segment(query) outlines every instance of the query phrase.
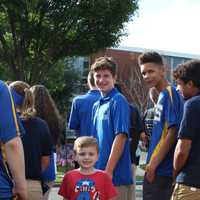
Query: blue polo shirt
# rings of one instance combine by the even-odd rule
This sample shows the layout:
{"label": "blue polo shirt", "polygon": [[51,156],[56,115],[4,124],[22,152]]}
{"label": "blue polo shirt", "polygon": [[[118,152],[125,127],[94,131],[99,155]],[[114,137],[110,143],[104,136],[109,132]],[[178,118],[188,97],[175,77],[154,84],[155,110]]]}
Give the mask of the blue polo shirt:
{"label": "blue polo shirt", "polygon": [[200,95],[193,97],[185,102],[184,107],[184,112],[183,117],[179,131],[178,138],[181,139],[185,139],[190,140],[193,142],[192,143],[189,155],[187,160],[184,166],[181,170],[177,177],[176,181],[183,184],[188,186],[200,188],[200,172],[199,174],[200,166],[200,122],[199,118],[200,114]]}
{"label": "blue polo shirt", "polygon": [[84,136],[91,135],[91,122],[92,108],[95,102],[100,98],[100,94],[99,90],[89,90],[85,95],[81,95],[74,98],[72,104],[70,116],[68,126],[71,129],[77,130],[78,134],[78,136]]}
{"label": "blue polo shirt", "polygon": [[[93,111],[93,135],[97,138],[99,145],[99,158],[96,164],[96,168],[104,170],[106,166],[111,150],[113,142],[116,136],[120,133],[125,134],[129,137],[129,132],[130,116],[129,105],[127,101],[123,95],[117,91],[114,87],[106,96],[102,97],[99,101],[94,104]],[[132,184],[132,178],[131,163],[130,156],[129,141],[127,137],[122,155],[117,164],[114,170],[113,175],[113,183],[115,186],[126,185]]]}
{"label": "blue polo shirt", "polygon": [[[183,102],[181,97],[174,87],[169,86],[160,93],[156,107],[154,116],[152,134],[149,149],[147,158],[147,162],[149,162],[152,157],[156,156],[163,142],[167,135],[169,127],[175,126],[177,128],[177,132],[178,132],[179,126],[182,118],[183,108]],[[157,168],[156,170],[156,174],[160,176],[166,176],[171,177],[172,175],[173,165],[173,161],[174,149],[176,148],[172,148]]]}
{"label": "blue polo shirt", "polygon": [[11,100],[11,96],[9,92],[7,87],[4,82],[0,81],[0,141],[1,145],[0,156],[0,199],[5,198],[10,198],[12,195],[12,183],[6,174],[3,169],[2,163],[3,155],[6,152],[2,152],[2,146],[10,140],[14,138],[18,135],[19,131],[14,105]]}

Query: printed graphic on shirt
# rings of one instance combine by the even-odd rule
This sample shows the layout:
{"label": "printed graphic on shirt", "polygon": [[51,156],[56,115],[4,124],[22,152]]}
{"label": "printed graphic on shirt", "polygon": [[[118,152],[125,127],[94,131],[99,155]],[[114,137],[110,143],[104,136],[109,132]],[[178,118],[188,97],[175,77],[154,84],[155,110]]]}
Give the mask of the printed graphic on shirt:
{"label": "printed graphic on shirt", "polygon": [[99,193],[100,192],[96,191],[95,185],[94,181],[93,181],[89,179],[82,179],[78,181],[75,188],[75,192],[78,192],[79,194],[76,200],[100,200]]}
{"label": "printed graphic on shirt", "polygon": [[154,121],[159,121],[157,122],[161,121],[161,115],[163,111],[163,106],[160,104],[159,103],[156,107],[155,112]]}

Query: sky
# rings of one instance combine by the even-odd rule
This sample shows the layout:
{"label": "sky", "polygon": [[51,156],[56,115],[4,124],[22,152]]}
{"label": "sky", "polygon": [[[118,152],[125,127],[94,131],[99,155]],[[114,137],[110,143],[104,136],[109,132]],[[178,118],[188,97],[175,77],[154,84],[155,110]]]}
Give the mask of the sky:
{"label": "sky", "polygon": [[173,52],[191,54],[195,54],[200,55],[200,0],[139,0],[139,8],[136,15],[133,17],[132,21],[128,23],[126,28],[127,30],[128,36],[122,38],[120,46],[135,47],[149,49],[169,51]]}

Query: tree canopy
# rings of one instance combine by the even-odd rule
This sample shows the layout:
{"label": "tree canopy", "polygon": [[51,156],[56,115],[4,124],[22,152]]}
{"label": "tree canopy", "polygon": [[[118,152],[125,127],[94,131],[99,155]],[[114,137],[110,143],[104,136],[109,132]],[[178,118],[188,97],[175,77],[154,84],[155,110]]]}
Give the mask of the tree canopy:
{"label": "tree canopy", "polygon": [[49,73],[53,71],[56,63],[60,60],[68,56],[81,55],[88,55],[104,48],[112,46],[117,44],[124,33],[124,29],[125,23],[129,21],[134,14],[138,7],[138,2],[131,0],[1,0],[0,7],[0,66],[5,68],[5,72],[10,74],[13,79],[23,80],[32,83],[44,82],[48,77]]}

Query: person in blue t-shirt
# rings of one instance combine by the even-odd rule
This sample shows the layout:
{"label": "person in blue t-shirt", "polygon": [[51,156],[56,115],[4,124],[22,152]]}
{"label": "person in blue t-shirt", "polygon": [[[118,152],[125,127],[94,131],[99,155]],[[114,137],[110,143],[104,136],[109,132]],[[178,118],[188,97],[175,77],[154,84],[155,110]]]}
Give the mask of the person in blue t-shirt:
{"label": "person in blue t-shirt", "polygon": [[177,84],[177,88],[184,98],[185,99],[183,119],[182,119],[178,135],[178,140],[175,151],[174,158],[174,175],[177,175],[175,188],[173,194],[172,199],[175,200],[181,199],[184,200],[188,199],[195,200],[200,200],[200,152],[200,123],[199,119],[200,113],[200,60],[191,60],[177,66],[174,72],[174,78]]}
{"label": "person in blue t-shirt", "polygon": [[76,136],[87,136],[91,135],[91,117],[93,104],[100,98],[100,93],[98,89],[96,87],[94,82],[93,73],[89,71],[87,81],[89,89],[89,90],[86,94],[82,95],[80,95],[74,98],[72,103],[70,116],[69,119],[68,127],[76,131]]}
{"label": "person in blue t-shirt", "polygon": [[[8,88],[4,82],[0,80],[0,200],[11,200],[15,196],[21,200],[27,200],[27,187],[25,177],[24,155],[23,150],[22,142],[21,142],[19,130],[15,108],[11,93],[10,93]],[[12,176],[12,180],[9,175],[6,163],[6,161],[8,165]]]}
{"label": "person in blue t-shirt", "polygon": [[143,186],[143,200],[169,200],[171,196],[173,188],[172,184],[173,180],[172,176],[173,168],[173,158],[174,150],[177,138],[177,134],[182,117],[183,103],[181,98],[179,94],[174,87],[170,86],[168,82],[165,78],[165,74],[164,65],[162,58],[157,52],[145,52],[139,56],[138,60],[143,78],[149,88],[155,87],[158,91],[159,95],[155,110],[151,140],[150,143],[147,157],[147,161],[146,172],[144,177]]}
{"label": "person in blue t-shirt", "polygon": [[100,100],[95,103],[93,107],[92,115],[93,123],[93,130],[92,132],[93,136],[97,138],[99,146],[99,158],[96,164],[96,168],[104,170],[112,177],[113,183],[116,187],[118,191],[118,195],[117,199],[124,200],[133,199],[133,195],[129,195],[128,191],[133,183],[132,176],[130,155],[129,142],[129,134],[130,114],[129,105],[126,99],[114,86],[116,79],[116,72],[117,68],[116,64],[112,58],[108,57],[100,57],[92,64],[91,69],[94,74],[95,83],[97,87],[101,92],[101,96]]}
{"label": "person in blue t-shirt", "polygon": [[[26,83],[22,81],[15,81],[8,85],[14,98],[15,102],[16,109],[19,114],[21,122],[24,128],[25,132],[22,138],[23,148],[24,148],[25,168],[25,173],[28,189],[28,200],[35,200],[42,199],[43,195],[42,196],[41,179],[42,181],[41,175],[42,171],[48,167],[51,153],[52,146],[52,142],[49,131],[49,128],[46,122],[38,117],[35,116],[36,113],[34,107],[34,102],[32,93],[30,90],[30,86]],[[18,99],[22,99],[19,102]]]}

